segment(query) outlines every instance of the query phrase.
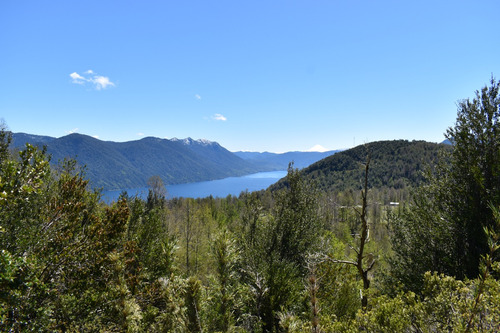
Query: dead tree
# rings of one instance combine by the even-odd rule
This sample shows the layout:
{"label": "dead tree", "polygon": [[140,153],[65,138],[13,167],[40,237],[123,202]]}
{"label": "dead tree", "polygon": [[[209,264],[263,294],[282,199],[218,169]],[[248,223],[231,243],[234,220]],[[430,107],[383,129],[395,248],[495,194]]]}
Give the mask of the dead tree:
{"label": "dead tree", "polygon": [[370,281],[368,274],[372,269],[374,267],[375,261],[374,257],[372,253],[365,254],[365,247],[369,241],[369,228],[367,218],[367,202],[368,182],[368,178],[370,159],[370,154],[368,154],[364,172],[364,180],[363,189],[361,193],[362,201],[361,211],[355,209],[359,216],[361,223],[361,228],[359,236],[359,246],[348,245],[356,254],[356,259],[346,259],[342,260],[329,257],[326,259],[331,262],[351,265],[355,266],[363,283],[363,289],[361,292],[361,303],[363,310],[366,310],[368,303],[367,292],[370,286]]}

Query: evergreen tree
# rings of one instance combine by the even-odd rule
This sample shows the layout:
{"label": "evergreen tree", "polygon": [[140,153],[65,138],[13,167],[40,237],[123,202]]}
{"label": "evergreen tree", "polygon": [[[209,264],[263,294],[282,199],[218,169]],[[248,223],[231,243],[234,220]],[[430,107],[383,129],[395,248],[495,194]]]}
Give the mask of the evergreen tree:
{"label": "evergreen tree", "polygon": [[451,156],[451,163],[447,169],[448,177],[444,207],[450,221],[453,221],[453,229],[455,236],[455,243],[454,254],[456,262],[456,270],[454,275],[460,278],[477,276],[478,272],[480,256],[487,252],[488,246],[484,228],[489,228],[495,226],[493,214],[489,204],[497,206],[500,202],[500,97],[499,93],[500,83],[492,79],[490,88],[486,86],[476,93],[476,97],[471,101],[467,99],[460,102],[458,106],[458,114],[455,126],[448,129],[446,136],[453,143],[454,147]]}
{"label": "evergreen tree", "polygon": [[307,255],[316,250],[321,238],[321,219],[319,215],[317,195],[313,186],[302,179],[300,172],[290,165],[288,171],[285,187],[276,193],[274,206],[271,213],[262,217],[262,221],[255,221],[255,226],[248,229],[256,231],[256,236],[248,237],[246,247],[247,282],[255,292],[255,315],[261,319],[263,332],[276,332],[280,330],[280,312],[302,312],[300,297],[305,279],[308,273],[307,266]]}
{"label": "evergreen tree", "polygon": [[8,128],[3,119],[1,119],[0,122],[0,163],[2,163],[8,158],[9,152],[9,146],[12,140],[12,133],[8,131]]}
{"label": "evergreen tree", "polygon": [[500,203],[500,98],[499,93],[500,83],[492,79],[491,84],[476,92],[476,96],[472,101],[468,99],[459,102],[457,119],[455,126],[448,129],[446,136],[453,144],[453,150],[438,165],[433,174],[428,173],[429,183],[419,188],[409,209],[403,213],[401,217],[394,222],[392,239],[395,256],[392,260],[392,275],[388,280],[401,282],[409,289],[418,290],[422,287],[424,271],[436,271],[462,279],[466,277],[473,278],[478,275],[480,258],[489,250],[484,228],[495,227],[493,213],[490,205],[497,207]]}

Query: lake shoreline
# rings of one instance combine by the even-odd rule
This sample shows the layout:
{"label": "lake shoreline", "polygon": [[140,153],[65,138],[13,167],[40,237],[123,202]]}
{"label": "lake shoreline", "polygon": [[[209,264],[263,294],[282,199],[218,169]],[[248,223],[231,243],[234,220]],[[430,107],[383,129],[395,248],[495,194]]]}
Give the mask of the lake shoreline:
{"label": "lake shoreline", "polygon": [[[253,192],[262,190],[267,188],[282,178],[286,176],[287,170],[281,170],[279,171],[262,172],[236,177],[229,177],[221,179],[199,182],[169,185],[165,186],[167,191],[167,199],[182,197],[187,198],[203,198],[211,196],[216,197],[226,197],[230,195],[236,196],[245,191]],[[143,199],[146,199],[149,191],[148,187],[134,188],[102,191],[102,201],[109,203],[116,201],[120,194],[126,191],[129,196],[137,196]]]}

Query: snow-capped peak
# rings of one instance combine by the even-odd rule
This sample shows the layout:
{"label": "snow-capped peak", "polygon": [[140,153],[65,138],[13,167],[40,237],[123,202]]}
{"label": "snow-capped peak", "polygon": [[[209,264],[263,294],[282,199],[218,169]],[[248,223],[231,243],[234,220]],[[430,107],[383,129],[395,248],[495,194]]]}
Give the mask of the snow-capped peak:
{"label": "snow-capped peak", "polygon": [[199,139],[195,140],[190,137],[183,139],[179,139],[174,137],[170,140],[175,142],[179,141],[186,145],[196,144],[200,144],[206,146],[214,144],[214,142],[206,139]]}

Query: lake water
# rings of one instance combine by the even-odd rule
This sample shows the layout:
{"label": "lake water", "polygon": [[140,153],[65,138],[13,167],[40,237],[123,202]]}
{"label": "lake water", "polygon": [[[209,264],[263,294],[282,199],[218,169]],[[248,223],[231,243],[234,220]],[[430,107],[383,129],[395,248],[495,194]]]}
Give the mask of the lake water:
{"label": "lake water", "polygon": [[[237,196],[243,191],[247,190],[250,192],[265,189],[287,175],[287,171],[273,171],[271,172],[264,172],[238,177],[233,177],[217,180],[183,184],[171,185],[166,186],[169,198],[176,197],[182,197],[201,198],[210,196],[217,197],[225,197],[229,195]],[[116,200],[123,190],[115,190],[111,191],[103,191],[103,200],[108,203]],[[143,188],[125,189],[130,196],[137,195],[143,199],[147,198],[148,192],[148,187]]]}

